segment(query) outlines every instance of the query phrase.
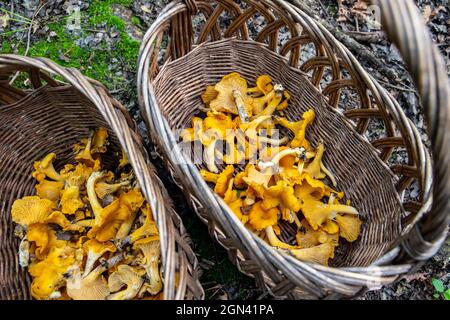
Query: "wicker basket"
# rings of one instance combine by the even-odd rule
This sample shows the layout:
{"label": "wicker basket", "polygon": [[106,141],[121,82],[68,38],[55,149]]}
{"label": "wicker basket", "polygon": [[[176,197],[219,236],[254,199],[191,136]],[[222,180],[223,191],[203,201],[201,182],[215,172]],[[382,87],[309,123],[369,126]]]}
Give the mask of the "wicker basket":
{"label": "wicker basket", "polygon": [[[57,167],[72,160],[72,145],[82,137],[89,135],[89,128],[107,127],[111,138],[111,146],[117,151],[122,147],[125,151],[134,170],[143,194],[150,205],[160,232],[165,299],[203,299],[204,293],[198,280],[199,274],[198,263],[195,255],[189,246],[190,240],[180,219],[174,210],[165,189],[156,174],[153,166],[150,162],[134,123],[125,108],[109,94],[105,87],[93,80],[85,77],[77,70],[63,68],[46,59],[35,59],[11,55],[0,55],[0,116],[2,123],[0,127],[0,197],[2,206],[0,220],[0,299],[30,299],[29,285],[31,280],[26,270],[19,267],[17,254],[19,239],[13,235],[14,227],[10,213],[11,206],[14,200],[34,193],[34,181],[31,177],[32,163],[51,151],[58,155]],[[10,85],[10,81],[15,72],[21,72],[21,80],[28,79],[32,88],[28,90],[19,89]],[[64,79],[65,83],[54,80],[54,76]],[[106,164],[112,160],[105,157]]]}
{"label": "wicker basket", "polygon": [[[449,129],[449,86],[441,58],[424,26],[412,1],[373,1],[381,8],[383,23],[403,54],[422,95],[433,143],[435,185],[433,197],[431,160],[416,128],[389,93],[364,70],[353,55],[322,26],[302,11],[299,6],[283,0],[242,1],[222,0],[178,0],[168,4],[146,34],[141,47],[138,77],[138,87],[141,110],[153,139],[159,146],[172,175],[182,188],[195,211],[208,226],[211,234],[228,252],[230,258],[242,272],[253,277],[262,290],[279,298],[340,298],[351,297],[392,282],[409,272],[436,253],[445,239],[449,220],[450,172],[450,138],[446,134]],[[202,105],[199,97],[206,86],[216,83],[223,75],[235,70],[251,81],[261,74],[268,74],[277,82],[281,82],[293,96],[286,113],[289,119],[299,119],[303,111],[312,107],[318,115],[308,135],[315,145],[320,137],[328,148],[325,163],[335,175],[340,190],[344,190],[365,221],[360,239],[354,243],[340,246],[331,267],[305,263],[272,248],[245,228],[224,203],[201,178],[198,170],[204,164],[194,165],[178,148],[174,131],[186,127]],[[383,124],[384,136],[368,139],[365,134],[373,121]],[[404,192],[415,180],[419,184],[420,196],[416,199],[407,199]],[[407,154],[407,163],[398,162],[391,155],[399,149]],[[249,30],[257,30],[256,19],[266,21],[255,37],[250,37]],[[283,27],[291,36],[282,43],[278,36]],[[282,236],[288,241],[295,233],[282,229]],[[351,104],[342,102],[344,95]],[[402,13],[396,20],[394,12]]]}

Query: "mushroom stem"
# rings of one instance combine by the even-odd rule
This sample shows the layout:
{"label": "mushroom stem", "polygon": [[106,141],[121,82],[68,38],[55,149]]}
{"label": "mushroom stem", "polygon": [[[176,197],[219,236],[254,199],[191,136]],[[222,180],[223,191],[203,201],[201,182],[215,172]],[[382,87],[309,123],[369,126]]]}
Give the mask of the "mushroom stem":
{"label": "mushroom stem", "polygon": [[272,226],[269,226],[265,228],[265,231],[268,238],[270,244],[275,247],[285,249],[295,249],[295,246],[290,245],[283,242],[279,240],[274,231]]}
{"label": "mushroom stem", "polygon": [[332,183],[335,188],[337,185],[337,183],[335,178],[333,174],[327,169],[323,163],[322,161],[320,164],[320,166],[321,170],[328,176]]}
{"label": "mushroom stem", "polygon": [[275,173],[279,171],[278,165],[280,160],[284,157],[286,156],[293,155],[300,157],[304,154],[305,150],[303,147],[299,147],[301,148],[287,149],[283,150],[275,155],[270,161],[266,162],[260,161],[258,164],[259,169],[262,170],[266,170],[270,168]]}
{"label": "mushroom stem", "polygon": [[210,172],[217,173],[219,172],[219,170],[215,163],[215,147],[217,140],[218,139],[213,139],[213,141],[205,148],[204,153],[204,159],[206,163],[207,167]]}
{"label": "mushroom stem", "polygon": [[242,123],[248,123],[249,121],[249,116],[245,107],[244,99],[243,98],[241,94],[238,90],[233,90],[233,96],[238,112],[239,117],[240,117]]}
{"label": "mushroom stem", "polygon": [[88,197],[90,204],[95,216],[98,217],[101,212],[103,208],[98,199],[95,190],[95,184],[97,180],[103,177],[105,173],[104,172],[96,171],[91,174],[88,179],[86,186]]}

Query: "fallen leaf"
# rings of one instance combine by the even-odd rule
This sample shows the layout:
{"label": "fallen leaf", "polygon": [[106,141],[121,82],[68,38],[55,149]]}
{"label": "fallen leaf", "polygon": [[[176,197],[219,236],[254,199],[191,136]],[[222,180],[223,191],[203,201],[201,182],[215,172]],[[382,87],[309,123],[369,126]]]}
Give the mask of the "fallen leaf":
{"label": "fallen leaf", "polygon": [[9,22],[10,18],[8,14],[6,12],[4,15],[0,15],[0,27],[5,28],[9,25]]}
{"label": "fallen leaf", "polygon": [[363,11],[367,10],[368,6],[368,3],[366,1],[362,0],[358,0],[353,6],[354,11],[355,10],[359,10]]}
{"label": "fallen leaf", "polygon": [[145,5],[142,5],[141,8],[141,10],[147,13],[152,13],[151,9],[147,8],[149,7]]}
{"label": "fallen leaf", "polygon": [[430,5],[426,5],[424,8],[423,13],[423,17],[426,23],[428,23],[429,22],[433,12],[432,11],[431,7]]}

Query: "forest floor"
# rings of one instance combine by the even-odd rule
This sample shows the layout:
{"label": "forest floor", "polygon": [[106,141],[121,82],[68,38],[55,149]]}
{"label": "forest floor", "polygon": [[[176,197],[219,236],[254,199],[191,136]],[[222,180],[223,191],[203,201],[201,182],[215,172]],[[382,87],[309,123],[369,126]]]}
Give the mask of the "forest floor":
{"label": "forest floor", "polygon": [[[146,136],[146,129],[139,116],[136,93],[136,65],[140,42],[144,34],[168,0],[25,0],[19,1],[8,0],[0,2],[0,53],[14,53],[36,57],[41,56],[49,58],[63,65],[80,69],[84,74],[105,84],[116,98],[125,104],[137,121],[142,134]],[[407,116],[414,121],[422,135],[424,142],[428,144],[421,107],[414,87],[396,49],[387,42],[383,33],[366,18],[363,0],[305,0],[315,18],[324,22],[344,36],[364,47],[375,59],[375,64],[353,52],[367,70],[390,91],[403,108]],[[260,293],[254,286],[253,280],[241,274],[230,262],[224,249],[210,240],[207,230],[189,207],[182,194],[170,179],[160,160],[155,156],[154,160],[163,181],[175,201],[176,207],[190,233],[203,270],[202,283],[209,299],[247,299],[260,297]],[[395,284],[367,293],[358,299],[444,299],[435,289],[450,288],[449,258],[450,254],[450,241],[448,240],[437,255],[431,259],[416,272],[403,278]],[[449,0],[416,0],[435,41],[445,58],[450,76],[450,9]],[[72,29],[69,25],[78,20],[76,6],[80,9],[79,21],[81,28]],[[19,76],[16,80],[17,85],[26,85],[25,80]],[[380,128],[373,127],[371,133],[375,135]],[[149,145],[150,154],[155,155],[154,148]],[[408,192],[415,192],[414,188]]]}

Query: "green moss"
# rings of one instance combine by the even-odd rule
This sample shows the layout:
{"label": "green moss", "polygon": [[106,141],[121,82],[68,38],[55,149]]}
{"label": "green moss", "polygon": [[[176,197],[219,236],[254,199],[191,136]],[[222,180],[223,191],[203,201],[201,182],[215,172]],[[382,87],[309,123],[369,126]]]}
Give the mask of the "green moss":
{"label": "green moss", "polygon": [[[57,34],[51,41],[41,40],[32,44],[29,49],[28,55],[34,57],[46,57],[66,67],[71,67],[79,69],[82,73],[103,83],[111,89],[123,86],[125,79],[114,74],[109,68],[112,63],[113,58],[117,59],[119,64],[129,71],[134,72],[136,69],[136,63],[140,46],[139,42],[133,39],[126,33],[125,28],[126,24],[122,19],[114,15],[111,5],[120,5],[128,7],[132,5],[132,0],[94,0],[89,8],[85,11],[81,11],[82,21],[82,29],[80,33],[76,34],[69,32],[66,27],[67,16],[48,24],[49,32],[53,31]],[[119,35],[119,40],[113,45],[112,49],[106,47],[106,44],[97,45],[93,48],[82,48],[77,45],[77,40],[93,34],[98,30],[100,25],[106,25],[106,27],[116,29]],[[2,53],[12,53],[13,47],[9,41],[3,41],[0,49]],[[21,43],[17,49],[17,53],[24,54],[25,50],[25,43]],[[5,34],[5,39],[10,40]]]}
{"label": "green moss", "polygon": [[136,26],[141,26],[141,22],[139,18],[135,16],[134,15],[131,19],[131,23]]}

